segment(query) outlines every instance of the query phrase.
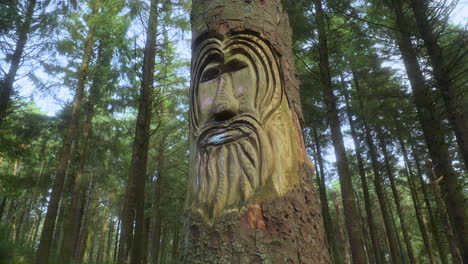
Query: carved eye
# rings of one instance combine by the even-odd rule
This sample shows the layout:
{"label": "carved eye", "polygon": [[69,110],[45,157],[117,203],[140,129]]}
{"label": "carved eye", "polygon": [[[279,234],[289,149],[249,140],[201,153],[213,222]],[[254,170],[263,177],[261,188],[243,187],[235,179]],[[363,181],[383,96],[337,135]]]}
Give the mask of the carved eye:
{"label": "carved eye", "polygon": [[205,71],[204,72],[201,78],[201,82],[205,82],[210,81],[217,78],[222,73],[221,69],[217,68],[211,68]]}

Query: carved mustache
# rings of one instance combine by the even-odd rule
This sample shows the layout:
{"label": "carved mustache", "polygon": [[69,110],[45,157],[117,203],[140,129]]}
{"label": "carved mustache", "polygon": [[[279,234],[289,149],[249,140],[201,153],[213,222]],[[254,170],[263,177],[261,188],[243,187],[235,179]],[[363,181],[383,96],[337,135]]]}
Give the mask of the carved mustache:
{"label": "carved mustache", "polygon": [[233,142],[242,138],[251,136],[256,133],[258,138],[258,132],[261,128],[260,124],[253,116],[249,115],[240,115],[225,121],[221,122],[211,122],[205,125],[201,130],[197,139],[197,145],[203,148],[207,146],[214,145],[220,145]]}

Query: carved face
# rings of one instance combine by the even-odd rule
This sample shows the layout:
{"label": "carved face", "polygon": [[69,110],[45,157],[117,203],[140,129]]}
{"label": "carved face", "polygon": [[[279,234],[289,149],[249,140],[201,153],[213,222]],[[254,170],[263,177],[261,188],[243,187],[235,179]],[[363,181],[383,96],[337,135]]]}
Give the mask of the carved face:
{"label": "carved face", "polygon": [[[291,119],[281,117],[282,111],[277,111],[281,105],[287,106],[284,96],[282,77],[277,57],[266,42],[259,38],[248,34],[238,34],[222,40],[215,38],[208,38],[201,42],[195,50],[192,69],[191,110],[191,163],[190,202],[210,219],[220,214],[223,209],[237,208],[260,192],[270,182],[274,190],[279,181],[271,178],[281,166],[274,164],[277,159],[274,150],[282,147],[275,136],[287,135],[290,129],[286,127]],[[287,138],[284,142],[290,142]]]}

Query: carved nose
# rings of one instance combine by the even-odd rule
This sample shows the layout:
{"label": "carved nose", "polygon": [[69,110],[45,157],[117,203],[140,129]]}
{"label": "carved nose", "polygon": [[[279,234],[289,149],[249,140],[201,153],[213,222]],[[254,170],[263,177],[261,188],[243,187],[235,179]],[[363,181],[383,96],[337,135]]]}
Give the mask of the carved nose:
{"label": "carved nose", "polygon": [[214,119],[219,122],[227,120],[237,115],[239,110],[238,101],[233,94],[233,90],[232,83],[229,77],[224,74],[220,76],[220,78],[216,95],[213,107],[213,115]]}

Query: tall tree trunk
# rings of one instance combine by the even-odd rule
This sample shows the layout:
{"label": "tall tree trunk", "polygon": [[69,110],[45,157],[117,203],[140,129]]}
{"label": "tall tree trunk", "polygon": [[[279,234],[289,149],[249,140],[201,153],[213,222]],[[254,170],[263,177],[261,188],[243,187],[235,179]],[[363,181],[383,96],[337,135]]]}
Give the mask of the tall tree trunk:
{"label": "tall tree trunk", "polygon": [[6,196],[3,196],[2,200],[0,204],[0,220],[2,219],[3,213],[4,211],[8,200]]}
{"label": "tall tree trunk", "polygon": [[[413,206],[415,210],[418,223],[423,240],[427,255],[431,264],[435,264],[434,251],[431,242],[428,229],[424,215],[422,211],[421,205],[414,180],[415,177],[413,171],[411,164],[409,160],[408,153],[404,142],[398,134],[398,139],[403,156],[406,168],[405,171],[410,189],[410,193],[412,198]],[[398,124],[397,129],[399,130]]]}
{"label": "tall tree trunk", "polygon": [[[152,261],[153,264],[158,264],[160,246],[161,226],[162,228],[161,219],[160,207],[161,183],[162,178],[161,175],[161,166],[158,166],[158,170],[157,179],[154,183],[155,189],[154,188],[153,204],[153,208],[154,216],[153,214],[152,233],[152,241],[151,245]],[[162,155],[161,151],[158,155]]]}
{"label": "tall tree trunk", "polygon": [[437,178],[443,177],[442,184],[442,191],[450,220],[456,234],[458,243],[461,250],[464,250],[464,257],[468,262],[468,209],[465,202],[465,197],[458,179],[458,175],[452,168],[448,147],[444,137],[444,133],[442,129],[440,120],[434,116],[434,111],[431,100],[427,92],[427,88],[417,58],[417,54],[411,42],[411,36],[408,30],[410,27],[404,14],[402,6],[401,0],[392,0],[392,4],[396,17],[397,26],[399,30],[398,43],[413,92],[413,95],[426,142],[433,163],[438,165],[434,167]]}
{"label": "tall tree trunk", "polygon": [[[64,245],[62,249],[61,256],[62,262],[67,263],[72,259],[74,250],[76,246],[77,237],[79,233],[79,227],[80,213],[79,202],[82,196],[81,196],[85,165],[88,157],[89,139],[92,132],[92,122],[94,114],[94,106],[97,100],[99,101],[101,87],[105,81],[102,72],[97,71],[94,75],[85,110],[85,119],[82,125],[81,137],[79,143],[76,163],[77,167],[75,175],[71,197],[71,202],[68,211],[64,232]],[[110,53],[103,50],[104,48],[101,40],[98,51],[97,62],[98,67],[107,67],[110,63],[111,58]]]}
{"label": "tall tree trunk", "polygon": [[438,249],[439,256],[441,263],[445,264],[449,263],[447,258],[449,254],[447,248],[443,242],[438,227],[438,222],[435,215],[432,211],[432,207],[430,202],[431,198],[430,198],[426,188],[426,185],[423,178],[423,174],[420,162],[413,146],[411,146],[414,160],[416,166],[419,183],[420,184],[423,195],[424,202],[426,206],[427,213],[430,221],[431,231]]}
{"label": "tall tree trunk", "polygon": [[[318,201],[311,184],[313,169],[306,156],[302,132],[302,114],[297,80],[293,63],[291,33],[287,14],[282,9],[281,1],[247,0],[212,1],[196,0],[192,2],[193,63],[192,68],[190,139],[190,167],[187,209],[184,216],[184,231],[185,237],[180,262],[185,264],[204,263],[329,263],[329,255],[327,250]],[[212,144],[220,143],[219,156],[226,154],[229,158],[221,157],[210,166],[196,163],[210,156],[200,149],[210,148]],[[207,135],[211,142],[199,142],[207,137],[197,133],[207,128],[221,138]],[[233,139],[240,136],[239,141],[246,143],[247,154],[240,148],[238,154]],[[248,142],[256,134],[261,144],[255,147]],[[255,131],[242,135],[237,133],[233,138],[232,129],[239,131]],[[197,170],[211,170],[214,166],[217,171],[202,175]],[[247,92],[238,98],[233,95],[234,90]],[[210,129],[210,124],[223,124],[219,129]],[[213,111],[201,112],[196,110],[206,106]],[[261,124],[262,128],[249,128],[251,123]],[[204,95],[202,86],[213,90]],[[258,148],[263,157],[258,156],[253,148]],[[208,186],[206,179],[212,180],[213,185]],[[256,121],[249,121],[252,116]]]}
{"label": "tall tree trunk", "polygon": [[316,161],[318,165],[320,171],[317,175],[319,187],[319,193],[322,209],[323,218],[325,230],[327,237],[328,242],[332,257],[332,261],[335,263],[343,263],[343,259],[342,250],[336,238],[337,230],[331,218],[326,189],[325,176],[324,166],[322,156],[322,152],[317,131],[315,127],[312,130],[313,138],[315,147]]}
{"label": "tall tree trunk", "polygon": [[[364,164],[361,151],[360,141],[357,135],[353,118],[352,117],[350,104],[348,95],[349,94],[345,93],[347,116],[350,127],[356,154],[357,161],[360,178],[363,191],[364,198],[364,202],[366,214],[372,245],[372,250],[375,255],[375,263],[380,264],[386,263],[385,262],[384,254],[380,245],[378,237],[378,232],[376,227],[375,220],[373,215],[371,199],[369,191],[368,186]],[[357,80],[355,77],[354,79],[355,83]]]}
{"label": "tall tree trunk", "polygon": [[[122,252],[119,256],[118,263],[123,264],[128,257],[131,247],[131,264],[140,264],[142,259],[142,253],[144,236],[143,232],[145,221],[144,215],[145,203],[145,189],[147,165],[149,139],[150,137],[150,123],[152,114],[153,84],[155,64],[156,41],[158,18],[158,6],[159,0],[151,0],[150,13],[148,20],[147,35],[144,53],[143,72],[136,125],[129,179],[128,185],[126,202],[124,205],[124,217],[122,226],[121,247]],[[132,243],[130,243],[132,239],[133,221],[133,210],[135,210],[135,229]]]}
{"label": "tall tree trunk", "polygon": [[[463,93],[463,91],[457,91],[453,78],[450,75],[450,66],[442,48],[439,44],[436,37],[433,25],[429,20],[428,1],[422,0],[411,0],[410,4],[414,14],[420,34],[424,41],[424,45],[427,50],[438,89],[440,90],[447,112],[450,123],[454,130],[458,145],[464,162],[465,168],[468,172],[468,106],[466,101],[459,99],[459,93]],[[464,261],[468,263],[468,230],[464,229],[465,233],[459,234],[457,238],[459,246],[462,252],[465,252]]]}
{"label": "tall tree trunk", "polygon": [[97,259],[96,264],[103,264],[104,262],[105,248],[105,244],[107,229],[108,216],[108,212],[105,212],[102,220],[100,236],[98,248]]}
{"label": "tall tree trunk", "polygon": [[343,217],[342,214],[343,210],[339,207],[339,205],[336,192],[333,192],[332,195],[333,203],[336,214],[337,221],[337,225],[338,227],[337,232],[340,242],[343,246],[342,248],[343,262],[341,262],[347,264],[350,263],[349,257],[350,249],[348,242],[347,235],[347,234]]}
{"label": "tall tree trunk", "polygon": [[395,180],[395,177],[392,166],[390,163],[390,156],[388,152],[383,132],[380,126],[377,123],[376,128],[377,136],[379,140],[384,158],[385,167],[389,178],[390,184],[398,215],[406,247],[407,253],[411,264],[416,264],[416,260],[414,256],[413,250],[408,232],[408,230],[405,219],[403,213],[403,209],[400,202],[400,196],[399,196]]}
{"label": "tall tree trunk", "polygon": [[[385,192],[383,184],[383,180],[380,174],[376,148],[365,116],[361,116],[364,127],[365,139],[368,146],[369,154],[371,161],[373,171],[374,175],[374,183],[380,207],[385,228],[387,236],[387,240],[389,245],[391,258],[393,263],[402,263],[403,259],[398,248],[397,239],[397,234],[395,230],[392,225],[392,221],[388,206],[385,197]],[[358,94],[358,100],[361,112],[364,108],[364,106],[360,95],[361,91],[360,85],[358,77],[353,70],[353,76],[356,90]]]}
{"label": "tall tree trunk", "polygon": [[13,86],[16,76],[18,70],[23,56],[24,49],[28,39],[28,35],[31,29],[31,25],[37,0],[28,0],[27,3],[26,11],[24,14],[24,21],[17,27],[19,27],[17,31],[18,40],[17,40],[14,52],[11,56],[11,60],[9,70],[4,79],[0,81],[0,122],[7,116],[7,112],[9,107],[11,103],[11,97],[13,94]]}
{"label": "tall tree trunk", "polygon": [[88,218],[90,206],[92,199],[94,187],[94,174],[93,172],[90,180],[89,185],[87,189],[87,192],[83,192],[84,197],[85,195],[85,200],[83,208],[83,212],[81,216],[79,233],[76,242],[76,249],[74,253],[74,258],[78,263],[82,261],[86,247],[88,235],[89,234],[88,229]]}
{"label": "tall tree trunk", "polygon": [[364,238],[356,207],[352,181],[352,174],[350,170],[347,158],[342,135],[337,107],[337,100],[333,92],[329,62],[325,15],[322,6],[321,0],[313,0],[316,14],[319,44],[318,42],[319,58],[320,78],[327,111],[327,117],[330,127],[331,133],[337,164],[340,181],[341,191],[346,225],[348,233],[349,241],[353,263],[363,264],[367,262],[364,246]]}
{"label": "tall tree trunk", "polygon": [[[85,84],[85,80],[87,76],[87,71],[92,54],[92,49],[94,42],[94,27],[90,27],[87,34],[81,65],[78,72],[78,78],[77,87],[73,103],[73,109],[68,121],[65,136],[64,136],[62,149],[60,155],[55,177],[55,181],[53,186],[49,204],[42,231],[39,246],[36,255],[35,264],[47,264],[48,262],[52,239],[52,235],[54,231],[58,207],[61,197],[71,151],[72,142],[78,125],[78,120],[81,113],[81,107],[84,95]],[[96,14],[97,11],[96,4],[94,4],[92,14]]]}
{"label": "tall tree trunk", "polygon": [[443,225],[448,239],[449,247],[452,257],[452,263],[463,263],[462,257],[457,246],[453,229],[447,214],[445,205],[443,201],[439,186],[439,181],[443,179],[437,179],[434,171],[434,167],[430,160],[426,159],[426,165],[429,171],[429,176],[435,199],[439,213],[443,221]]}

